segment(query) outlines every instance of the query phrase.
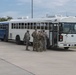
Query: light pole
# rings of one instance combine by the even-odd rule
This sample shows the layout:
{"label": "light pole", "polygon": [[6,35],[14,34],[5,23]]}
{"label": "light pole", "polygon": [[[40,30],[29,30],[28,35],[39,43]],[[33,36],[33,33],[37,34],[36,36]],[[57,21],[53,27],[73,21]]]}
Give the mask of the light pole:
{"label": "light pole", "polygon": [[31,0],[31,18],[33,18],[33,0]]}

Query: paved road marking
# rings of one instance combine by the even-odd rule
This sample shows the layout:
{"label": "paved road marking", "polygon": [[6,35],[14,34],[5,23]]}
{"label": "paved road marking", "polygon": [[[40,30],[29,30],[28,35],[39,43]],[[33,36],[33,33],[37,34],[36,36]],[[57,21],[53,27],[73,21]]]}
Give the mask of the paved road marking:
{"label": "paved road marking", "polygon": [[0,75],[36,75],[32,73],[17,66],[5,60],[0,58]]}

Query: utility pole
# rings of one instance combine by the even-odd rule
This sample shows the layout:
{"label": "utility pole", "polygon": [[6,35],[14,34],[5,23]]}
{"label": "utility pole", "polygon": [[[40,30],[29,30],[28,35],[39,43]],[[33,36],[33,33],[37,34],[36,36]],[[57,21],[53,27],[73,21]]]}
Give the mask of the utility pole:
{"label": "utility pole", "polygon": [[33,0],[31,0],[31,18],[33,18]]}

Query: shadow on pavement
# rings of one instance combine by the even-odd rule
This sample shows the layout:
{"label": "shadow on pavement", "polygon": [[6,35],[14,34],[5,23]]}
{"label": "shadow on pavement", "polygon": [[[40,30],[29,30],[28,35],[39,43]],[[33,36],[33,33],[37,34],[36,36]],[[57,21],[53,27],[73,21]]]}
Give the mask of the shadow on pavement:
{"label": "shadow on pavement", "polygon": [[[59,48],[51,48],[47,50],[51,51],[49,50],[54,51],[67,52],[76,52],[76,49],[72,48],[67,49]],[[5,43],[10,43],[18,45],[15,43],[17,42],[12,41],[9,41]],[[19,44],[24,46],[26,45],[24,44]],[[31,44],[28,46],[33,46]],[[0,41],[0,42],[4,42],[2,41]]]}

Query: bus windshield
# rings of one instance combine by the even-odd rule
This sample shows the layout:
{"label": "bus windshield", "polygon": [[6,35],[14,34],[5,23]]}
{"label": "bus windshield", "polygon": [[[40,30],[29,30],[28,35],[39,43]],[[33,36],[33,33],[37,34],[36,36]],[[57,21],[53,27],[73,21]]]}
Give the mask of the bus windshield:
{"label": "bus windshield", "polygon": [[62,33],[67,34],[76,34],[76,23],[62,23]]}

